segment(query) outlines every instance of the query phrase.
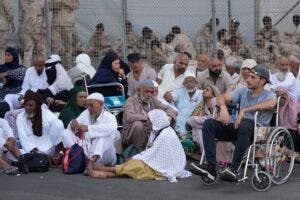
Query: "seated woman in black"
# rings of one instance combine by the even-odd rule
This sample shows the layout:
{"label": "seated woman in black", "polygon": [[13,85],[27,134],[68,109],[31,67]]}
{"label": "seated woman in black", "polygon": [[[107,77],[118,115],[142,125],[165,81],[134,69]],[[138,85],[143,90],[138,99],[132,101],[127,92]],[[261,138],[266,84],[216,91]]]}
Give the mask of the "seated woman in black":
{"label": "seated woman in black", "polygon": [[[102,84],[111,83],[116,83],[114,82],[120,83],[124,86],[125,90],[125,94],[127,94],[127,83],[125,71],[128,71],[122,67],[124,66],[119,65],[121,64],[121,60],[117,54],[113,52],[108,52],[103,59],[96,73],[90,82],[90,85]],[[109,88],[107,88],[102,91],[97,91],[103,94],[105,96],[115,96],[119,95],[119,92],[115,89]]]}
{"label": "seated woman in black", "polygon": [[1,65],[0,66],[0,82],[2,86],[2,88],[0,85],[0,101],[2,101],[3,100],[5,95],[8,94],[12,94],[17,93],[21,91],[21,88],[25,74],[26,68],[19,64],[19,59],[16,48],[8,47],[5,52],[5,63]]}

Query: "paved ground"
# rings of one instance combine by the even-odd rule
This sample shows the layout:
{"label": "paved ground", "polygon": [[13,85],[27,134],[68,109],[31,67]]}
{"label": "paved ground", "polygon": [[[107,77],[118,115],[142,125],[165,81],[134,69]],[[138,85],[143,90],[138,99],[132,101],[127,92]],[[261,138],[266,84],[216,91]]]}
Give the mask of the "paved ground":
{"label": "paved ground", "polygon": [[237,185],[234,183],[228,183],[221,181],[217,184],[212,186],[203,186],[199,177],[195,175],[189,178],[179,180],[178,183],[170,183],[166,181],[138,181],[127,178],[116,178],[104,180],[93,179],[80,175],[63,175],[60,169],[52,169],[47,173],[32,173],[27,175],[15,176],[0,176],[0,200],[63,200],[67,199],[74,200],[83,200],[118,199],[129,200],[141,199],[145,200],[150,199],[178,199],[182,200],[193,199],[203,199],[207,200],[214,199],[230,200],[237,199],[270,199],[274,200],[279,199],[299,199],[300,189],[300,165],[297,164],[290,180],[285,184],[278,186],[272,186],[268,191],[263,193],[254,191],[249,181],[244,184]]}

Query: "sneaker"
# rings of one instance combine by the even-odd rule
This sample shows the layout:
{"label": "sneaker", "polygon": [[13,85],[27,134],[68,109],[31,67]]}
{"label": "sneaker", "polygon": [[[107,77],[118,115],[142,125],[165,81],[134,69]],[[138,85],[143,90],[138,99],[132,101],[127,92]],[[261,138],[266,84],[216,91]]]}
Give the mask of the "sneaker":
{"label": "sneaker", "polygon": [[234,182],[238,181],[238,175],[237,171],[230,167],[227,167],[226,169],[221,172],[220,173],[220,179],[223,180],[227,181]]}
{"label": "sneaker", "polygon": [[217,173],[216,166],[212,164],[204,164],[198,165],[200,164],[191,163],[191,166],[195,169],[194,173],[201,176],[205,175],[210,179],[213,181],[215,181],[217,176]]}

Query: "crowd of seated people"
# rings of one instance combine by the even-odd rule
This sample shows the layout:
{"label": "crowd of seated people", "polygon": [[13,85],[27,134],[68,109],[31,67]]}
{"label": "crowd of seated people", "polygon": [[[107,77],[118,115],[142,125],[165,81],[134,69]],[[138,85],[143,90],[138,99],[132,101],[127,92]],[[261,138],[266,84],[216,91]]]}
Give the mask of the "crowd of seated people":
{"label": "crowd of seated people", "polygon": [[[87,163],[85,173],[94,178],[106,178],[125,175],[137,179],[166,179],[175,183],[177,178],[187,177],[191,175],[186,169],[186,160],[183,147],[180,142],[190,137],[206,154],[206,165],[193,165],[198,172],[208,174],[213,181],[216,177],[216,167],[217,163],[215,139],[236,142],[231,164],[220,174],[228,179],[237,180],[237,169],[246,150],[252,142],[254,129],[254,113],[259,109],[258,124],[264,126],[270,126],[272,111],[276,105],[276,96],[280,96],[279,125],[287,128],[293,136],[296,151],[300,154],[300,91],[299,56],[276,47],[281,44],[268,38],[268,43],[273,42],[273,50],[265,54],[259,54],[259,49],[268,48],[265,39],[264,31],[257,33],[257,43],[255,48],[248,48],[241,33],[237,29],[239,24],[233,20],[229,29],[219,31],[219,44],[215,56],[209,50],[199,53],[197,61],[192,60],[196,57],[196,51],[191,48],[191,43],[179,27],[172,27],[170,45],[176,45],[172,59],[168,59],[162,52],[173,52],[166,49],[171,47],[157,42],[154,35],[144,33],[140,46],[151,46],[161,61],[153,67],[146,56],[152,51],[137,51],[129,54],[127,58],[128,63],[121,59],[117,52],[109,51],[104,54],[97,69],[93,68],[89,54],[81,54],[76,57],[74,67],[66,71],[60,56],[55,54],[49,57],[35,56],[32,67],[26,68],[20,65],[17,50],[11,47],[6,48],[5,62],[0,68],[0,118],[0,150],[4,159],[0,159],[0,171],[5,174],[15,174],[18,169],[12,165],[22,155],[28,153],[42,153],[48,155],[51,166],[60,167],[66,150],[77,144],[82,147]],[[85,87],[109,83],[123,84],[126,100],[122,108],[121,130],[115,115],[105,109],[105,93],[95,91],[89,93]],[[118,156],[125,150],[133,147],[137,150],[137,154],[122,163],[118,163]],[[230,117],[230,108],[239,104],[239,111],[235,118]],[[242,48],[235,44],[225,43],[228,36],[244,44]],[[203,34],[210,31],[208,23]],[[205,46],[204,41],[199,39],[200,44]],[[248,53],[249,57],[244,54],[246,47]],[[265,31],[269,31],[268,26]],[[152,54],[151,59],[155,59]]]}

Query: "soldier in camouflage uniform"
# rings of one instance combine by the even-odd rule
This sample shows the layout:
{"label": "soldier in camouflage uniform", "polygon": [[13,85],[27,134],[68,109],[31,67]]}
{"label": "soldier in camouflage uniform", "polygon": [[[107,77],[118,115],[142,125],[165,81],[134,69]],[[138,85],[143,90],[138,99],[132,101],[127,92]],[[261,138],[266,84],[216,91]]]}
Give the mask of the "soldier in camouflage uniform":
{"label": "soldier in camouflage uniform", "polygon": [[88,51],[90,56],[93,57],[99,57],[103,56],[111,49],[111,45],[110,40],[107,33],[105,32],[104,25],[103,23],[100,23],[96,25],[96,29],[92,36],[91,37],[88,43]]}
{"label": "soldier in camouflage uniform", "polygon": [[72,54],[74,51],[73,41],[75,29],[75,10],[79,10],[79,0],[50,0],[49,5],[50,11],[52,11],[52,22],[51,51],[52,54],[58,54],[63,57],[65,62],[63,63],[66,69],[71,68],[72,66]]}
{"label": "soldier in camouflage uniform", "polygon": [[278,49],[278,48],[275,43],[273,43],[267,42],[263,33],[257,33],[256,36],[256,46],[251,49],[251,57],[259,64],[263,63],[267,65],[270,68],[271,72],[275,72],[275,66],[276,58],[280,56]]}
{"label": "soldier in camouflage uniform", "polygon": [[294,24],[296,28],[294,32],[293,33],[289,33],[285,32],[286,40],[282,41],[282,42],[280,45],[280,47],[281,51],[286,53],[287,54],[293,54],[300,58],[300,15],[294,15],[293,18],[293,24]]}
{"label": "soldier in camouflage uniform", "polygon": [[[132,24],[130,21],[126,21],[125,23],[126,33],[126,51],[127,55],[134,53],[137,53],[137,45],[139,37],[138,36],[133,30]],[[116,39],[113,46],[113,50],[120,56],[123,49],[122,50],[123,44],[122,37],[120,37]]]}
{"label": "soldier in camouflage uniform", "polygon": [[173,26],[172,29],[171,33],[175,36],[171,44],[176,51],[177,49],[177,53],[182,53],[186,52],[190,54],[193,60],[196,56],[196,52],[194,47],[190,39],[186,34],[182,32],[179,26]]}
{"label": "soldier in camouflage uniform", "polygon": [[22,22],[23,24],[21,25],[22,29],[22,39],[24,47],[24,57],[23,64],[26,68],[32,66],[32,62],[33,56],[38,54],[41,56],[46,56],[46,36],[45,13],[45,2],[40,0],[22,0],[22,13],[23,17]]}
{"label": "soldier in camouflage uniform", "polygon": [[240,60],[249,59],[251,58],[251,54],[249,49],[246,45],[242,45],[242,43],[238,36],[233,36],[228,40],[228,44],[229,46],[231,51],[230,56],[232,56],[238,58]]}
{"label": "soldier in camouflage uniform", "polygon": [[243,44],[244,42],[244,38],[243,34],[239,31],[239,27],[240,23],[236,20],[235,19],[231,19],[231,22],[230,20],[228,31],[229,37],[235,36],[239,37],[239,38],[242,42]]}
{"label": "soldier in camouflage uniform", "polygon": [[148,61],[149,62],[150,62],[151,54],[151,41],[157,38],[153,35],[153,30],[148,27],[144,27],[142,30],[142,35],[139,39],[137,44],[137,48],[143,59]]}
{"label": "soldier in camouflage uniform", "polygon": [[5,54],[5,50],[7,45],[8,39],[9,30],[11,29],[13,33],[15,31],[14,20],[14,18],[12,10],[9,3],[9,0],[1,0],[0,3],[0,64],[4,63]]}
{"label": "soldier in camouflage uniform", "polygon": [[259,32],[264,33],[265,36],[267,41],[270,42],[277,44],[279,43],[279,34],[278,30],[277,30],[273,27],[272,26],[272,18],[268,16],[264,16],[263,19],[263,23],[264,27],[259,30]]}
{"label": "soldier in camouflage uniform", "polygon": [[[203,53],[211,55],[212,53],[212,43],[213,39],[212,32],[212,19],[204,25],[197,33],[195,47],[198,55]],[[217,27],[219,23],[219,19],[217,18],[216,18],[216,25]]]}

